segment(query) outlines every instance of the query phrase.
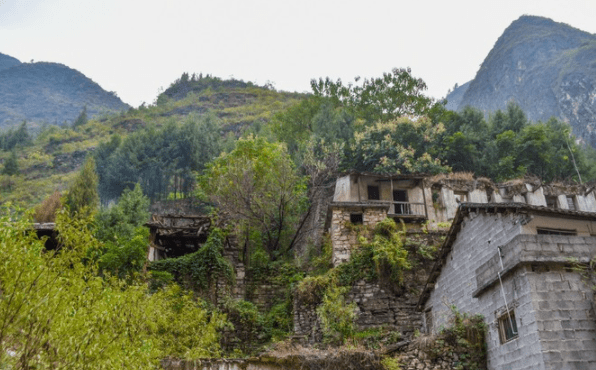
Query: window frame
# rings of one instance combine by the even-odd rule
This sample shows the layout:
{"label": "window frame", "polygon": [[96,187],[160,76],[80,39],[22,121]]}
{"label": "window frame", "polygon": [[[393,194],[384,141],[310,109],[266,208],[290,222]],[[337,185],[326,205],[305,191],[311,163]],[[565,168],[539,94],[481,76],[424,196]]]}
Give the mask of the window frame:
{"label": "window frame", "polygon": [[[519,338],[519,330],[516,319],[515,315],[515,311],[512,307],[510,310],[506,312],[499,316],[497,320],[498,324],[497,326],[499,334],[500,344],[505,344],[510,342]],[[513,323],[513,328],[511,328],[510,322]]]}

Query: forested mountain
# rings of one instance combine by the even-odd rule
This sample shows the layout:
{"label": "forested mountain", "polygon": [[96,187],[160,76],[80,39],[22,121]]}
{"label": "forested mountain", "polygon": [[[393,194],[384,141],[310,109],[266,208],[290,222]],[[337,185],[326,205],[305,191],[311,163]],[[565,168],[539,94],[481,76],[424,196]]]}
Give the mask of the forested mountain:
{"label": "forested mountain", "polygon": [[34,63],[21,63],[16,59],[6,55],[0,54],[0,128],[17,125],[26,119],[31,125],[72,123],[86,106],[87,116],[93,117],[101,113],[122,111],[130,107],[124,103],[112,92],[107,92],[96,83],[81,73],[62,64],[42,62]]}
{"label": "forested mountain", "polygon": [[190,193],[195,179],[194,171],[201,170],[205,164],[221,152],[230,148],[238,137],[252,133],[266,134],[269,122],[275,114],[293,105],[306,95],[279,91],[237,80],[222,80],[217,77],[190,75],[185,73],[156,99],[156,104],[89,119],[77,119],[74,123],[60,126],[44,125],[36,136],[28,133],[32,124],[21,122],[19,126],[0,133],[0,171],[4,168],[15,151],[18,162],[18,176],[0,176],[0,202],[15,201],[28,205],[38,202],[55,190],[64,190],[88,154],[95,154],[100,181],[99,190],[104,202],[117,198],[125,188],[132,188],[137,182],[142,184],[144,192],[154,200],[171,195],[178,196]]}
{"label": "forested mountain", "polygon": [[581,31],[563,23],[558,23],[546,18],[531,16],[522,16],[508,27],[497,41],[472,81],[455,89],[447,96],[448,108],[461,110],[466,106],[471,106],[479,109],[488,114],[498,109],[505,109],[509,102],[514,102],[522,108],[531,121],[546,121],[553,116],[571,124],[575,136],[592,145],[596,146],[596,101],[593,97],[596,92],[596,35]]}

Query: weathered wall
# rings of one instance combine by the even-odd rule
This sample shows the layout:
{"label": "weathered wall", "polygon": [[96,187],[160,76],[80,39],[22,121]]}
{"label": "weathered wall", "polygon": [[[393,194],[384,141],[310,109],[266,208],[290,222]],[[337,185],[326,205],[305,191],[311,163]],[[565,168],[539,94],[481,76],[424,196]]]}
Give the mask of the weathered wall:
{"label": "weathered wall", "polygon": [[334,266],[349,260],[352,247],[357,244],[357,232],[351,227],[350,214],[354,214],[358,213],[363,214],[363,226],[373,226],[387,217],[387,207],[368,207],[364,209],[361,207],[346,207],[334,206],[332,212],[331,227],[330,234],[333,247],[332,262]]}
{"label": "weathered wall", "polygon": [[[521,215],[470,214],[458,235],[446,260],[431,296],[426,304],[426,309],[432,309],[434,329],[448,325],[452,314],[448,306],[453,304],[462,312],[482,314],[489,327],[487,335],[488,369],[581,369],[596,368],[596,317],[592,308],[593,292],[582,282],[579,274],[563,266],[570,256],[587,262],[596,251],[596,238],[583,236],[535,235],[516,235],[522,232],[522,226],[528,219]],[[505,302],[514,309],[519,334],[518,338],[502,344],[499,335],[498,319],[506,312]],[[538,218],[531,221],[536,224],[557,221]],[[498,281],[497,271],[503,271],[503,289]],[[503,270],[497,247],[502,245]],[[565,222],[578,225],[583,222],[570,220]],[[505,293],[505,301],[501,288]]]}
{"label": "weathered wall", "polygon": [[[364,330],[372,328],[384,327],[400,332],[403,338],[410,338],[416,330],[422,329],[422,316],[416,309],[420,292],[427,280],[433,262],[425,259],[416,254],[416,243],[423,243],[427,245],[437,245],[444,234],[440,232],[432,233],[418,233],[408,232],[408,240],[416,242],[406,245],[410,258],[413,264],[413,268],[404,272],[404,283],[402,287],[398,287],[377,282],[357,281],[348,292],[346,299],[347,303],[356,303],[357,307],[356,327],[360,330]],[[303,304],[295,299],[294,304],[294,333],[299,336],[305,336],[310,343],[319,342],[322,338],[319,321],[316,312],[317,304]]]}
{"label": "weathered wall", "polygon": [[512,214],[505,215],[501,214],[483,215],[471,213],[463,221],[462,229],[458,234],[439,276],[435,284],[435,288],[425,305],[427,309],[432,307],[433,315],[433,326],[436,330],[442,325],[446,327],[451,316],[448,305],[454,304],[462,312],[476,312],[476,299],[472,298],[474,292],[476,288],[475,269],[491,258],[497,250],[498,246],[505,244],[521,231],[521,223],[515,222],[519,217]]}

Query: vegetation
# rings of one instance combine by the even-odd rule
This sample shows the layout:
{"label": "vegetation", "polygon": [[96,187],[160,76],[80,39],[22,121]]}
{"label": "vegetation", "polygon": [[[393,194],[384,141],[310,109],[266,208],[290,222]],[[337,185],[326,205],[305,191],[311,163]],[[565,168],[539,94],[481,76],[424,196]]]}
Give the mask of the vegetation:
{"label": "vegetation", "polygon": [[61,248],[57,251],[45,251],[43,242],[31,233],[28,221],[13,213],[0,219],[0,249],[4,258],[0,270],[3,298],[0,302],[0,362],[3,368],[37,369],[108,368],[139,369],[154,369],[165,356],[175,356],[191,358],[219,355],[217,330],[225,323],[223,315],[213,312],[209,314],[188,294],[173,286],[150,295],[143,283],[126,284],[115,278],[97,276],[97,265],[85,258],[88,249],[96,247],[99,242],[88,232],[89,218],[70,218],[66,212],[59,212],[57,219],[57,228],[60,234]]}
{"label": "vegetation", "polygon": [[97,190],[98,179],[95,170],[95,162],[93,157],[88,157],[78,176],[76,177],[74,182],[69,189],[65,199],[65,204],[69,209],[72,215],[82,215],[86,213],[94,213],[99,203],[99,196]]}
{"label": "vegetation", "polygon": [[306,190],[303,179],[297,174],[284,146],[278,143],[270,143],[261,137],[248,136],[237,141],[234,149],[229,153],[223,154],[208,165],[200,180],[202,194],[208,194],[207,198],[218,206],[219,210],[237,222],[240,229],[238,235],[245,235],[245,246],[244,257],[247,262],[252,248],[264,248],[271,260],[280,258],[293,248],[294,235],[298,230],[295,225],[300,221],[301,213],[305,206]]}

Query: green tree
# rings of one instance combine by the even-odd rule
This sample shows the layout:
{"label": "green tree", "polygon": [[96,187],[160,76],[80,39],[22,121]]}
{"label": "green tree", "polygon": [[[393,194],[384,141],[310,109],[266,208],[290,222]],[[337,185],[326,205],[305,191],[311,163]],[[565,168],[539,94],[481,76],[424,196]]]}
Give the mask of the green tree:
{"label": "green tree", "polygon": [[423,118],[412,120],[405,118],[401,118],[390,122],[379,122],[354,135],[354,141],[348,152],[345,167],[367,172],[386,173],[437,173],[450,171],[449,167],[442,164],[440,160],[432,155],[437,139],[444,129],[442,124],[433,124],[429,119]]}
{"label": "green tree", "polygon": [[76,128],[86,124],[88,121],[87,111],[87,107],[85,105],[82,110],[78,116],[73,123],[73,128],[76,129]]}
{"label": "green tree", "polygon": [[95,219],[95,224],[96,235],[100,240],[114,242],[119,239],[128,238],[135,234],[135,229],[141,226],[149,220],[149,208],[150,202],[148,198],[144,196],[140,184],[136,183],[133,190],[125,189],[116,205],[109,208],[104,208],[99,211]]}
{"label": "green tree", "polygon": [[2,298],[0,302],[0,364],[6,369],[156,369],[164,357],[198,358],[218,356],[219,350],[217,330],[224,324],[224,317],[216,312],[209,313],[189,295],[174,286],[149,294],[145,283],[124,284],[117,279],[97,276],[97,266],[86,257],[88,248],[95,248],[99,242],[89,233],[89,218],[70,218],[64,211],[57,216],[56,225],[63,248],[58,251],[46,251],[42,240],[38,239],[27,221],[10,216],[0,217],[0,252],[4,258],[0,268],[0,280],[2,284]]}
{"label": "green tree", "polygon": [[296,231],[296,224],[305,205],[306,190],[303,179],[297,174],[284,145],[277,143],[269,143],[264,138],[250,136],[238,140],[234,149],[229,153],[225,153],[210,163],[200,181],[201,191],[227,215],[245,225],[248,237],[252,231],[258,233],[258,243],[264,245],[271,258],[275,259],[292,248],[292,236]]}
{"label": "green tree", "polygon": [[11,150],[11,154],[5,162],[2,170],[2,174],[9,175],[18,175],[20,172],[17,159],[17,155],[15,150]]}
{"label": "green tree", "polygon": [[395,68],[389,73],[384,73],[382,77],[366,79],[359,85],[360,78],[355,79],[356,84],[344,85],[341,80],[333,81],[329,78],[316,80],[311,80],[311,88],[316,96],[329,97],[336,106],[343,106],[349,109],[358,117],[369,123],[380,121],[384,123],[405,115],[411,115],[418,116],[425,115],[432,109],[435,104],[432,99],[422,93],[428,88],[423,80],[413,77],[409,68]]}
{"label": "green tree", "polygon": [[98,183],[98,178],[95,169],[95,161],[92,156],[88,156],[79,173],[75,179],[73,184],[70,186],[66,195],[65,205],[69,207],[71,214],[84,213],[89,214],[95,212],[99,204],[99,197],[97,189]]}

